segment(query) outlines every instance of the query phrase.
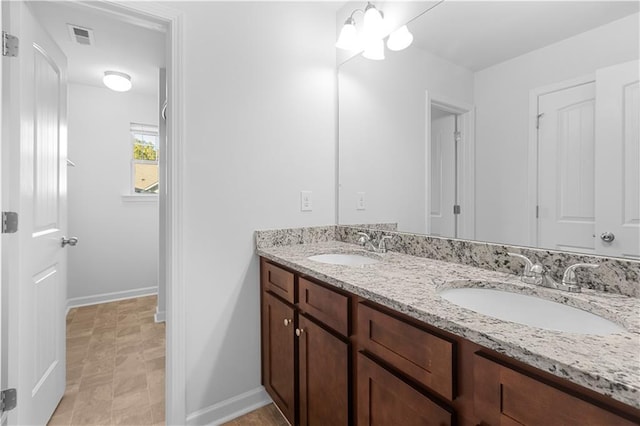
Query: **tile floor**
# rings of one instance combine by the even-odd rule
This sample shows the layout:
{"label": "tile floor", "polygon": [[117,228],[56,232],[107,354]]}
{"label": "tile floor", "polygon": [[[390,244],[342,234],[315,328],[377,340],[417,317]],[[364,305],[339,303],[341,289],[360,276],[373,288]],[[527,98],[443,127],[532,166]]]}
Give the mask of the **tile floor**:
{"label": "tile floor", "polygon": [[224,426],[288,426],[289,424],[278,410],[273,403],[253,411],[229,422],[224,424]]}
{"label": "tile floor", "polygon": [[50,421],[49,425],[147,425],[164,424],[165,336],[165,324],[153,322],[157,297],[151,296],[71,309],[67,317],[67,387],[63,398]]}

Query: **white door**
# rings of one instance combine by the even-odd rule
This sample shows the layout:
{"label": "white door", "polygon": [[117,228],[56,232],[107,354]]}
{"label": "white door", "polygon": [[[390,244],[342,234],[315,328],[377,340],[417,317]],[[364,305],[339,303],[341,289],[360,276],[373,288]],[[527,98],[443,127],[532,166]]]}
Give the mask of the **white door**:
{"label": "white door", "polygon": [[431,120],[431,177],[430,234],[445,237],[455,237],[455,216],[452,211],[455,203],[455,114],[447,113],[432,107]]}
{"label": "white door", "polygon": [[19,182],[14,182],[20,217],[18,248],[18,281],[15,289],[18,298],[11,301],[18,310],[18,350],[17,359],[10,359],[10,375],[17,370],[18,406],[15,414],[10,412],[9,424],[32,425],[46,424],[61,398],[65,388],[65,355],[66,249],[61,248],[61,239],[66,229],[66,95],[66,57],[39,25],[25,2],[11,2],[11,32],[20,37],[20,53],[16,61],[11,63],[11,109],[16,112],[12,142],[16,144],[13,153]]}
{"label": "white door", "polygon": [[538,100],[539,125],[538,136],[538,247],[592,253],[595,248],[594,232],[595,228],[594,152],[595,146],[595,84],[591,82],[540,96]]}
{"label": "white door", "polygon": [[[638,60],[602,69],[596,71],[596,115],[598,119],[596,129],[596,184],[595,188],[596,200],[596,244],[598,254],[620,257],[640,258],[640,72]],[[614,236],[614,240],[609,243],[600,238],[604,232]]]}

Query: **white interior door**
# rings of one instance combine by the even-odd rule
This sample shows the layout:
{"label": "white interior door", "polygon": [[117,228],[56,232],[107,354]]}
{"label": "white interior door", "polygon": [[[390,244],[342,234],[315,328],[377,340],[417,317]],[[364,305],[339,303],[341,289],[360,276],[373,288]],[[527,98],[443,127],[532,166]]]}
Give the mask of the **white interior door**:
{"label": "white interior door", "polygon": [[17,303],[18,313],[18,360],[10,360],[11,369],[17,366],[18,404],[15,422],[10,416],[10,423],[29,425],[46,424],[64,393],[65,377],[66,254],[60,243],[66,227],[66,95],[66,57],[39,25],[25,2],[11,2],[11,31],[20,37],[20,55],[11,67],[12,110],[20,112],[13,117],[18,121],[13,139],[17,145],[14,153],[19,169],[19,191],[18,195],[20,219],[19,231]]}
{"label": "white interior door", "polygon": [[538,100],[538,111],[540,115],[538,137],[538,247],[593,253],[595,248],[595,191],[594,187],[595,161],[595,83],[591,82],[540,96]]}
{"label": "white interior door", "polygon": [[[598,119],[596,130],[596,216],[597,220],[595,229],[597,250],[599,254],[640,259],[640,69],[638,60],[625,63],[598,70],[596,74],[596,112]],[[608,243],[601,238],[603,233],[610,233],[616,238]]]}
{"label": "white interior door", "polygon": [[455,237],[455,216],[452,211],[455,203],[455,141],[454,137],[455,129],[455,115],[432,108],[431,119],[431,175],[430,234],[438,236]]}

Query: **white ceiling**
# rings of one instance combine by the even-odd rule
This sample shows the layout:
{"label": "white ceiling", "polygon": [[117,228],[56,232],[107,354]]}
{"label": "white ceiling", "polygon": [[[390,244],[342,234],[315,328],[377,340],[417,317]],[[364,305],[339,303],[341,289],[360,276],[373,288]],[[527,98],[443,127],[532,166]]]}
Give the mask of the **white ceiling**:
{"label": "white ceiling", "polygon": [[447,0],[407,25],[414,36],[415,45],[447,60],[473,71],[477,71],[608,23],[639,11],[640,2],[636,1],[451,1]]}
{"label": "white ceiling", "polygon": [[[102,78],[105,71],[112,70],[126,73],[132,77],[132,92],[150,94],[158,94],[158,69],[165,66],[165,34],[161,31],[148,28],[118,19],[106,12],[74,2],[54,1],[28,2],[33,8],[34,13],[45,29],[53,38],[65,53],[68,60],[68,77],[70,82],[94,86],[103,87]],[[72,24],[93,30],[95,44],[91,46],[80,45],[71,40],[67,24]]]}

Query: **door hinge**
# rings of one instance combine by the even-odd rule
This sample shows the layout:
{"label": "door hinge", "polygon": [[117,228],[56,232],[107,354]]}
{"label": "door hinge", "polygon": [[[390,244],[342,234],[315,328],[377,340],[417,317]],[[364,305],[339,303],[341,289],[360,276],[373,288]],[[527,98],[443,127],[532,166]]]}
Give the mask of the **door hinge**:
{"label": "door hinge", "polygon": [[17,57],[19,49],[19,39],[15,36],[11,35],[4,31],[2,31],[2,56],[13,57]]}
{"label": "door hinge", "polygon": [[455,131],[454,134],[454,138],[455,142],[460,142],[461,140],[461,132],[459,131]]}
{"label": "door hinge", "polygon": [[17,232],[18,228],[18,213],[14,212],[2,212],[2,233],[13,233]]}
{"label": "door hinge", "polygon": [[0,392],[0,413],[9,411],[14,409],[17,405],[17,392],[15,388],[5,389]]}
{"label": "door hinge", "polygon": [[539,205],[536,205],[535,212],[535,216],[537,220],[539,217]]}
{"label": "door hinge", "polygon": [[455,215],[459,215],[461,211],[460,205],[454,205],[453,208],[453,214]]}
{"label": "door hinge", "polygon": [[544,115],[544,113],[541,113],[537,115],[536,120],[536,129],[539,129],[540,127],[540,121],[541,119]]}

